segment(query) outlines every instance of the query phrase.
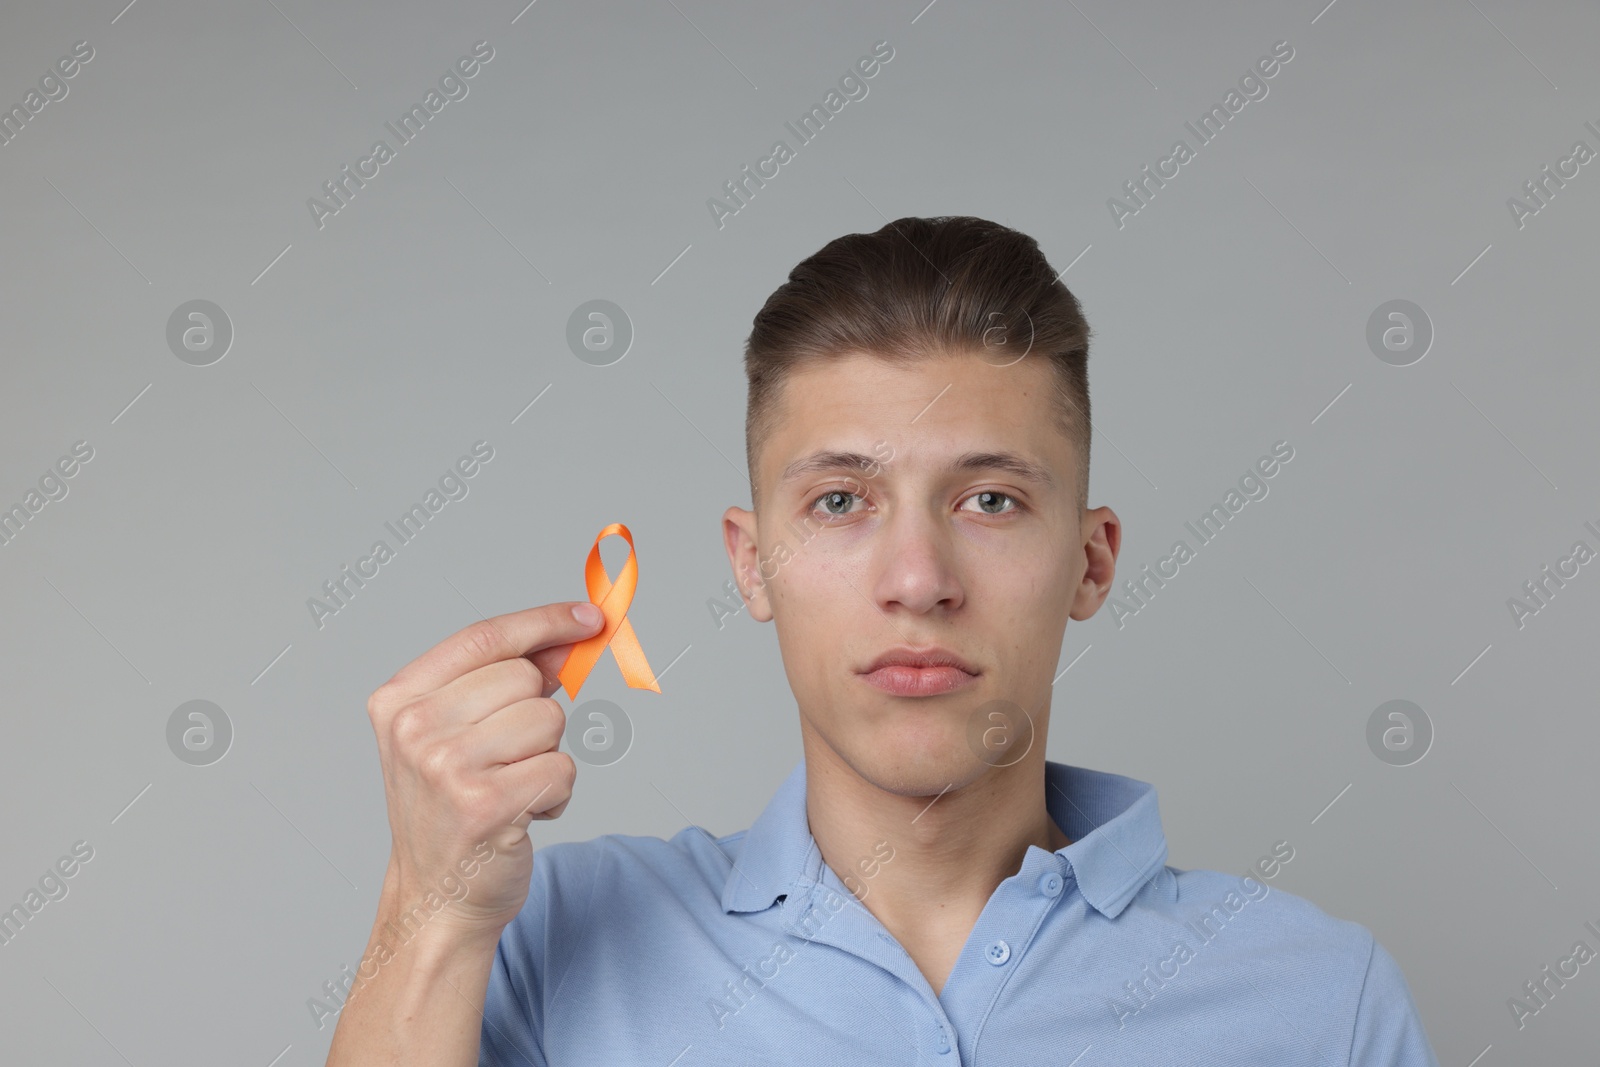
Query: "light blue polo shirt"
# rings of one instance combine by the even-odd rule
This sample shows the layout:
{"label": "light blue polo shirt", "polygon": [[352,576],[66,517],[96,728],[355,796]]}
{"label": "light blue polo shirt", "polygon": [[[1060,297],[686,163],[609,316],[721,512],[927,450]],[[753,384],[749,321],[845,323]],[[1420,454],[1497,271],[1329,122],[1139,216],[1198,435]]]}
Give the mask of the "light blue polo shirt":
{"label": "light blue polo shirt", "polygon": [[[939,995],[898,942],[824,862],[807,823],[803,757],[751,828],[718,838],[692,826],[667,839],[621,834],[547,846],[536,851],[528,902],[499,939],[484,1007],[479,1067],[753,1067],[761,1064],[1088,1067],[1215,1064],[1219,1067],[1438,1067],[1406,983],[1393,957],[1359,924],[1339,919],[1257,877],[1170,867],[1154,787],[1127,777],[1047,761],[1047,810],[1073,843],[1053,852],[1029,845],[1019,870],[994,889]],[[870,896],[870,862],[851,881]]]}

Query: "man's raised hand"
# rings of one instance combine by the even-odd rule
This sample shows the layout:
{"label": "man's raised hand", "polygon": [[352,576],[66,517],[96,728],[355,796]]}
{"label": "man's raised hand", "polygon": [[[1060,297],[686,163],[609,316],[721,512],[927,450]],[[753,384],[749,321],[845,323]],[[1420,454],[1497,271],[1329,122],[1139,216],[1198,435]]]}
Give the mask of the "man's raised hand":
{"label": "man's raised hand", "polygon": [[[574,644],[601,631],[602,613],[588,602],[559,602],[474,622],[409,662],[369,696],[368,711],[377,738],[393,842],[386,884],[397,906],[406,907],[437,889],[445,877],[461,878],[468,857],[482,858],[484,841],[494,848],[493,857],[471,876],[468,896],[440,912],[437,920],[465,933],[496,937],[522,907],[528,893],[533,849],[525,830],[532,820],[558,818],[570,800],[577,764],[559,749],[567,713],[550,695],[558,688],[557,673]],[[586,608],[593,622],[579,619]]]}

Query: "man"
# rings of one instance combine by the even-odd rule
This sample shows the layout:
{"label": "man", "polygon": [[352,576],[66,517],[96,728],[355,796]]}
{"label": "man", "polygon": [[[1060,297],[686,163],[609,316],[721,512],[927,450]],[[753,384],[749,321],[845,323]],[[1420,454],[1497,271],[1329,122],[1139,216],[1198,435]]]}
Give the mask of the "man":
{"label": "man", "polygon": [[[693,826],[668,839],[616,834],[532,850],[525,828],[566,809],[576,765],[557,749],[564,725],[554,677],[572,645],[600,629],[576,604],[549,605],[476,623],[402,668],[368,702],[383,765],[394,844],[369,954],[339,1021],[329,1064],[534,1065],[967,1064],[1436,1065],[1399,967],[1365,929],[1267,884],[1295,852],[1285,840],[1243,877],[1171,868],[1151,785],[1044,759],[1066,620],[1088,620],[1109,595],[1121,530],[1110,507],[1086,508],[1090,437],[1086,322],[1031,238],[983,219],[906,219],[834,241],[799,265],[758,314],[746,348],[752,510],[730,507],[722,520],[729,561],[752,619],[773,623],[800,716],[803,756],[752,828],[717,839]],[[417,908],[440,885],[455,903]]]}

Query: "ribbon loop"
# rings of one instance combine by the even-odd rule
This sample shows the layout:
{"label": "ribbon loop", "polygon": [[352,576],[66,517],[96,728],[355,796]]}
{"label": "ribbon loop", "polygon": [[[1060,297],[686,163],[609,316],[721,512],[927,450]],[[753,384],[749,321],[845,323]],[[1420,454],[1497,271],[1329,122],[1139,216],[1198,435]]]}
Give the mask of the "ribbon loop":
{"label": "ribbon loop", "polygon": [[[661,692],[634,631],[626,617],[637,587],[638,567],[631,532],[622,523],[612,523],[602,529],[590,551],[585,566],[585,584],[590,601],[600,608],[605,618],[604,626],[598,633],[574,645],[558,676],[570,699],[574,699],[606,647],[610,647],[627,686]],[[629,555],[614,584],[607,575],[599,551],[600,542],[610,535],[619,535],[629,543]]]}

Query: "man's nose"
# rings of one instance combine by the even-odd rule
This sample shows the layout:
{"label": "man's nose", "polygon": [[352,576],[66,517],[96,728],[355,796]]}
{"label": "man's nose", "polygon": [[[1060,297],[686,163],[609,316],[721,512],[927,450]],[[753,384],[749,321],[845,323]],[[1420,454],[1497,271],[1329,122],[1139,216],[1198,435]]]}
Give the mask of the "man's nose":
{"label": "man's nose", "polygon": [[881,610],[889,612],[895,609],[920,614],[939,608],[950,610],[960,606],[965,597],[954,557],[954,543],[949,529],[935,516],[919,512],[901,511],[882,526],[874,550],[874,600]]}

